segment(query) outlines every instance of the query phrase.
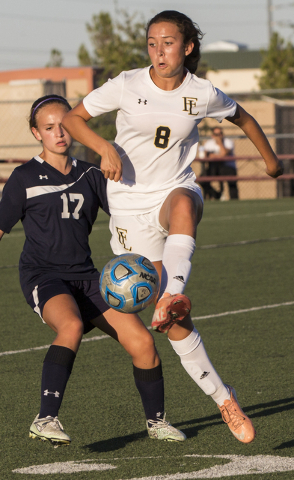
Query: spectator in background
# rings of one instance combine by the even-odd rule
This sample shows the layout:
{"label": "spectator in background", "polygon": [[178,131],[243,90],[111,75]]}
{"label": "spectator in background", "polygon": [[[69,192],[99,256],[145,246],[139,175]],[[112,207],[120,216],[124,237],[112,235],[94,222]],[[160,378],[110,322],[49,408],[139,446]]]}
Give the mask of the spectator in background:
{"label": "spectator in background", "polygon": [[[234,142],[230,139],[224,137],[222,129],[217,126],[212,128],[212,138],[205,142],[204,147],[205,156],[210,159],[222,156],[234,156]],[[205,173],[209,176],[236,176],[237,173],[234,159],[221,162],[209,162],[208,166]],[[209,182],[202,185],[203,187],[205,197],[220,199],[223,193],[223,182],[220,182],[221,186],[220,191],[216,191]],[[231,199],[238,199],[238,190],[236,181],[228,181],[229,193]]]}

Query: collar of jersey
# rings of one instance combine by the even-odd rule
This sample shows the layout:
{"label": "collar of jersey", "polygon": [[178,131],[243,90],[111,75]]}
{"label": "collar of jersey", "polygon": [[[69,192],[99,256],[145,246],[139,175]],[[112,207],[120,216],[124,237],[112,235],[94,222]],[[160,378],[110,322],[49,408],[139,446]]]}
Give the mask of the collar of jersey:
{"label": "collar of jersey", "polygon": [[[33,158],[40,163],[46,163],[45,160],[44,160],[38,155],[37,155]],[[77,166],[77,159],[73,158],[75,157],[70,157],[72,161],[72,166],[75,167]],[[54,168],[53,166],[52,168]]]}
{"label": "collar of jersey", "polygon": [[148,79],[147,80],[151,88],[152,88],[161,94],[166,96],[177,95],[181,89],[185,88],[189,81],[190,81],[192,74],[188,71],[182,83],[176,89],[170,90],[164,90],[160,88],[155,84],[151,78],[150,74],[150,70],[152,66],[151,64],[149,67],[146,67],[147,75]]}

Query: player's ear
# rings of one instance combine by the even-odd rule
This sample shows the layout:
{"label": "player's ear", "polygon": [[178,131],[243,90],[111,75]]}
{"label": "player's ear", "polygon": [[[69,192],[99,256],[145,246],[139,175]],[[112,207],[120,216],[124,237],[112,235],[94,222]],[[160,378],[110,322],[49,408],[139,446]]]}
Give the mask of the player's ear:
{"label": "player's ear", "polygon": [[189,41],[185,46],[185,55],[187,56],[193,51],[194,47],[194,43],[191,41]]}
{"label": "player's ear", "polygon": [[31,130],[33,134],[38,141],[42,141],[41,135],[40,134],[36,128],[34,127],[33,126]]}

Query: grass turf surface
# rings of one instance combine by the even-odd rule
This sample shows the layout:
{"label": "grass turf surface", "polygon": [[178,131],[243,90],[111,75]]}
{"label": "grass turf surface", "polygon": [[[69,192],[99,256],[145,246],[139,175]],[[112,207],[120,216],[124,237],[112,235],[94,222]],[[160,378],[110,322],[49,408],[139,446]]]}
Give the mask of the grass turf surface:
{"label": "grass turf surface", "polygon": [[[192,315],[211,359],[223,380],[236,388],[240,403],[253,421],[257,431],[257,438],[251,445],[244,445],[235,440],[222,420],[214,402],[203,394],[182,368],[165,335],[155,334],[156,344],[162,359],[165,382],[167,419],[187,434],[187,441],[180,444],[158,442],[148,438],[140,398],[133,381],[131,361],[123,349],[111,339],[82,343],[64,399],[59,418],[73,441],[70,446],[54,449],[50,444],[28,439],[29,427],[39,408],[41,368],[46,349],[0,356],[1,369],[0,414],[1,423],[0,450],[0,480],[22,478],[21,469],[35,465],[56,464],[41,470],[26,472],[25,478],[44,479],[45,473],[51,478],[118,480],[147,478],[152,479],[228,478],[224,466],[232,463],[232,454],[239,465],[228,475],[232,479],[292,480],[294,476],[294,462],[293,411],[294,407],[293,374],[293,320],[294,305],[281,305],[293,301],[293,257],[294,219],[293,199],[263,201],[211,202],[205,205],[204,217],[198,229],[197,248],[193,258],[193,269],[186,292],[192,300]],[[0,352],[14,351],[51,344],[54,335],[28,307],[19,288],[17,264],[24,240],[21,225],[17,225],[11,234],[3,237],[0,250],[1,322]],[[103,213],[95,225],[91,238],[93,260],[100,270],[112,256],[109,244],[108,219]],[[225,312],[236,312],[275,304],[280,306],[238,313],[229,313],[221,317],[213,316]],[[293,462],[288,471],[275,471],[280,456],[282,465]],[[148,326],[152,312],[151,307],[140,315]],[[65,469],[64,462],[74,462],[79,468],[72,466],[72,473],[61,473]],[[267,473],[253,461],[258,458],[267,465]],[[102,335],[97,328],[84,338]],[[252,462],[247,470],[243,455]],[[109,469],[98,470],[97,464]],[[198,320],[203,315],[211,318]]]}

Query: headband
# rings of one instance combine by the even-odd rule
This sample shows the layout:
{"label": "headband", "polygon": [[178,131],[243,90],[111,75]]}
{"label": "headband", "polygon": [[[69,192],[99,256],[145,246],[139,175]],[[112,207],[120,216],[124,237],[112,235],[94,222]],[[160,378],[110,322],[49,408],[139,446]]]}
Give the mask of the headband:
{"label": "headband", "polygon": [[45,102],[53,100],[62,102],[67,105],[68,105],[68,102],[64,99],[62,98],[50,97],[40,102],[34,109],[32,113],[32,120],[34,117],[34,115],[36,111],[39,107],[39,106]]}

